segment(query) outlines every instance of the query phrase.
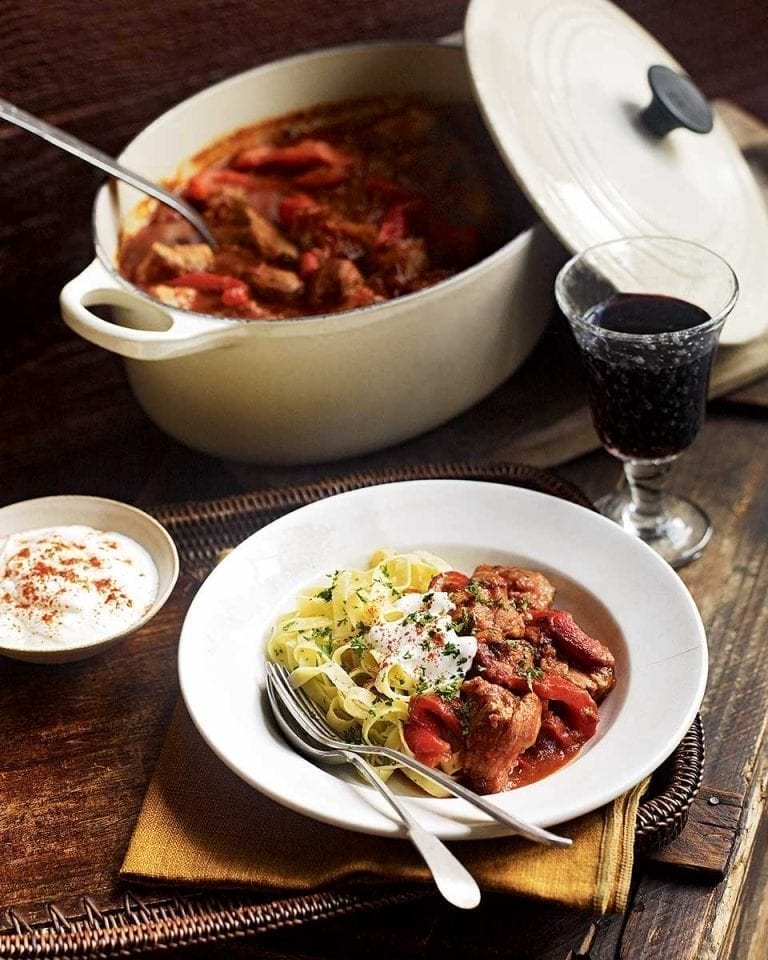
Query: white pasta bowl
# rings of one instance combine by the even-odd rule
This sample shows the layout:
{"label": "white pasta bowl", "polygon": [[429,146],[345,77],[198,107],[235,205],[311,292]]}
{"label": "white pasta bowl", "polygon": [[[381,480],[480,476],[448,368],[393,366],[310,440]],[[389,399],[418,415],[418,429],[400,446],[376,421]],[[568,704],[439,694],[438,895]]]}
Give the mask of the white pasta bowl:
{"label": "white pasta bowl", "polygon": [[[454,480],[425,480],[380,485],[334,496],[297,510],[263,528],[239,545],[206,580],[190,607],[180,636],[179,669],[183,697],[199,732],[224,763],[255,788],[297,812],[346,829],[396,837],[401,827],[372,790],[338,767],[317,767],[288,747],[274,725],[264,694],[266,646],[277,617],[294,609],[297,594],[339,568],[365,568],[373,551],[383,547],[400,552],[426,549],[468,574],[480,563],[519,565],[544,572],[556,587],[555,606],[572,612],[580,626],[610,647],[616,658],[617,685],[601,704],[597,733],[569,763],[541,781],[493,796],[500,808],[540,826],[551,826],[596,809],[640,782],[670,755],[691,725],[703,696],[707,672],[706,638],[698,611],[682,581],[650,548],[595,512],[551,496],[502,484]],[[448,840],[492,836],[504,831],[462,800],[416,795],[404,779],[392,777],[388,783],[402,791],[421,825]]]}
{"label": "white pasta bowl", "polygon": [[43,528],[80,525],[123,535],[136,542],[150,557],[157,571],[157,587],[154,602],[135,619],[118,631],[94,640],[85,638],[63,642],[51,642],[35,647],[24,646],[10,631],[0,637],[0,654],[19,660],[42,663],[62,663],[84,659],[102,652],[145,625],[164,605],[177,581],[179,570],[178,554],[174,542],[163,526],[146,513],[125,503],[99,497],[80,495],[60,495],[22,501],[0,508],[0,542],[10,535]]}

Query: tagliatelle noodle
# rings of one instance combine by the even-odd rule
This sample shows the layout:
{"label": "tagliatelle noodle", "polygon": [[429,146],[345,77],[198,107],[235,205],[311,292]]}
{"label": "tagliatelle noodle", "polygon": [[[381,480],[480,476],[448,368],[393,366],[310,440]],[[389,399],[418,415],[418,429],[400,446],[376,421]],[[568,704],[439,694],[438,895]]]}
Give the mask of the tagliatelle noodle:
{"label": "tagliatelle noodle", "polygon": [[[304,690],[322,708],[331,727],[347,740],[387,746],[412,755],[404,737],[403,724],[408,718],[410,698],[419,691],[417,681],[396,662],[381,667],[379,654],[365,645],[365,632],[375,621],[403,620],[405,613],[394,605],[406,592],[426,593],[434,575],[452,569],[445,561],[425,551],[398,553],[380,550],[371,557],[370,567],[364,570],[345,569],[330,575],[330,585],[308,589],[297,597],[296,609],[280,617],[268,642],[267,654],[269,659],[286,667],[291,673],[291,682]],[[443,792],[417,773],[403,769],[404,773],[428,793],[440,796]],[[371,757],[370,761],[386,780],[399,766],[386,759]]]}

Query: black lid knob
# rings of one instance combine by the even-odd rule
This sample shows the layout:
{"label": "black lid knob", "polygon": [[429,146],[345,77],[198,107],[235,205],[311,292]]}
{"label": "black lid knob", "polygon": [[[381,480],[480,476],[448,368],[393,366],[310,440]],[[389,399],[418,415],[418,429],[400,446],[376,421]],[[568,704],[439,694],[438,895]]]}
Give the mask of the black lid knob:
{"label": "black lid knob", "polygon": [[694,132],[703,134],[710,132],[713,126],[713,117],[711,107],[703,95],[689,78],[661,65],[654,65],[648,69],[648,79],[653,95],[652,102],[639,116],[648,130],[657,136],[662,137],[677,127],[684,127]]}

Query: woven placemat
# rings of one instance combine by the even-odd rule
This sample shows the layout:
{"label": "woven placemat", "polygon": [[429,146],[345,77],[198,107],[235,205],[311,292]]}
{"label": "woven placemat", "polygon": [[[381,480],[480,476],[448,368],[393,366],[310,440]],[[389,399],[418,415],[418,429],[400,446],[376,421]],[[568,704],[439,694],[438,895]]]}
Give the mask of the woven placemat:
{"label": "woven placemat", "polygon": [[[444,464],[414,465],[349,475],[308,484],[269,490],[222,499],[165,506],[152,511],[171,533],[178,547],[183,570],[201,581],[227,552],[254,532],[285,513],[314,501],[357,488],[377,484],[420,479],[460,479],[504,483],[521,486],[568,500],[589,509],[594,509],[592,503],[578,487],[553,474],[528,465],[490,462],[466,463],[453,462]],[[682,830],[702,779],[704,758],[704,734],[701,719],[697,719],[671,758],[657,771],[648,794],[639,807],[635,842],[639,852],[652,852],[671,842]]]}
{"label": "woven placemat", "polygon": [[[228,892],[183,892],[170,896],[145,896],[127,890],[121,908],[101,911],[86,890],[81,897],[82,913],[68,916],[54,904],[48,904],[48,921],[31,925],[11,909],[6,912],[12,926],[0,932],[0,956],[26,960],[34,958],[109,958],[232,939],[259,932],[304,924],[315,920],[403,904],[431,895],[430,888],[410,887],[333,889],[300,896],[268,900],[256,894]],[[466,479],[514,484],[569,500],[587,508],[592,506],[582,492],[568,482],[529,466],[493,463],[452,463],[437,465],[404,467],[215,500],[163,506],[152,511],[175,538],[184,572],[200,582],[226,552],[255,531],[285,513],[310,502],[361,486],[405,480],[432,479]],[[638,812],[635,849],[643,854],[669,843],[683,828],[703,775],[704,743],[701,722],[698,717],[677,750],[656,774]]]}

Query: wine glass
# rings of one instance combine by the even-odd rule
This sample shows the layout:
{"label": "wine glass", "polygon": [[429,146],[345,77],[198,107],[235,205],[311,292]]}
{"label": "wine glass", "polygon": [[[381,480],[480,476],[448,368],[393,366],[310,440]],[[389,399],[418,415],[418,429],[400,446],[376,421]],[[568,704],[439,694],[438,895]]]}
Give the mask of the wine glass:
{"label": "wine glass", "polygon": [[698,557],[711,536],[712,526],[706,513],[688,500],[666,493],[666,485],[673,461],[694,441],[703,420],[710,370],[720,331],[738,296],[738,281],[732,269],[719,255],[695,243],[668,237],[630,237],[596,245],[570,259],[559,272],[555,286],[556,298],[579,344],[587,374],[589,397],[594,423],[604,448],[622,461],[628,486],[597,501],[600,511],[649,544],[674,567]]}

